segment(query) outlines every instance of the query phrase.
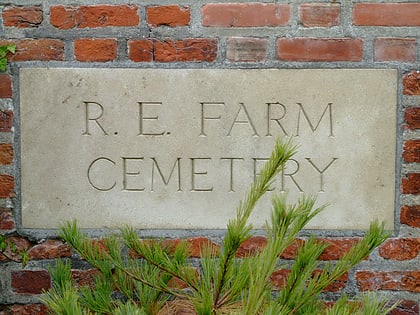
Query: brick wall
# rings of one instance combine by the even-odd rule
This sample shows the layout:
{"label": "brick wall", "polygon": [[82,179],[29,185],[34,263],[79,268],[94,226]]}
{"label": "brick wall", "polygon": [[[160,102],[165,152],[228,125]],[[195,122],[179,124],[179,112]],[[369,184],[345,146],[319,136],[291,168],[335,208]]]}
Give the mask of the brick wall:
{"label": "brick wall", "polygon": [[[355,293],[371,289],[388,298],[404,300],[395,314],[419,314],[420,292],[420,64],[420,2],[408,0],[360,1],[313,1],[309,0],[249,2],[195,1],[156,1],[148,0],[128,5],[121,0],[86,0],[82,1],[58,0],[9,0],[0,2],[0,44],[13,43],[17,44],[17,53],[9,58],[10,64],[7,71],[0,74],[0,232],[7,235],[19,248],[28,250],[31,258],[26,268],[0,255],[0,314],[46,314],[46,309],[38,302],[39,292],[50,287],[50,277],[46,267],[56,258],[72,257],[70,249],[59,240],[43,236],[41,232],[27,235],[19,231],[19,215],[14,212],[15,185],[18,180],[16,168],[16,144],[15,110],[18,105],[17,75],[19,66],[33,64],[44,67],[57,65],[102,67],[115,66],[141,67],[260,68],[395,68],[399,70],[397,173],[396,181],[398,186],[395,234],[366,260],[330,288],[330,297],[339,292]],[[326,261],[335,261],[358,239],[357,235],[327,231],[321,231],[318,236],[331,244],[321,257]],[[256,236],[242,246],[241,254],[254,251],[265,244],[265,238]],[[92,276],[92,270],[82,268],[73,272],[78,283],[87,283]],[[282,268],[272,276],[274,286],[280,286],[288,271]],[[198,255],[197,249],[208,236],[204,235],[189,240],[193,246],[192,256]],[[283,259],[294,259],[294,246],[285,252]]]}

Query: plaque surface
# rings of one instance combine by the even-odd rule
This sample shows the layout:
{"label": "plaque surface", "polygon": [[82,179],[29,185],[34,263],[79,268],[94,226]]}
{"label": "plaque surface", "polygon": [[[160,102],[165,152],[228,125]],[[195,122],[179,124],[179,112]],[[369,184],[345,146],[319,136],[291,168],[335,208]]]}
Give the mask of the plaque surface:
{"label": "plaque surface", "polygon": [[388,228],[392,228],[394,218],[397,72],[393,70],[367,70],[333,69],[329,70],[227,69],[136,69],[22,68],[20,74],[21,215],[23,228],[54,228],[64,221],[75,218],[83,228],[113,227],[129,224],[137,228],[152,229],[213,229],[224,228],[272,149],[277,137],[293,137],[299,146],[298,154],[287,163],[287,169],[276,178],[272,191],[259,202],[252,218],[255,228],[262,228],[270,210],[270,194],[287,194],[291,203],[304,193],[318,195],[317,204],[329,203],[328,207],[308,225],[310,229],[366,229],[372,219],[386,220]]}

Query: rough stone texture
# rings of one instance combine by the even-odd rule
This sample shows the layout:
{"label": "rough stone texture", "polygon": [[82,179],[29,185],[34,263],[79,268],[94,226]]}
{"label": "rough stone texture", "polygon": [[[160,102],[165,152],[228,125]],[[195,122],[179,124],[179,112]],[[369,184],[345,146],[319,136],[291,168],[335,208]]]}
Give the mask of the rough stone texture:
{"label": "rough stone texture", "polygon": [[17,45],[16,49],[16,53],[10,56],[9,59],[12,62],[16,62],[36,60],[41,61],[60,61],[64,60],[64,41],[57,39],[21,39],[23,40],[4,41],[0,40],[0,45],[9,44],[13,43]]}
{"label": "rough stone texture", "polygon": [[74,44],[75,56],[76,60],[86,62],[103,62],[112,61],[116,59],[117,53],[117,43],[115,39],[77,39]]}
{"label": "rough stone texture", "polygon": [[5,8],[2,13],[3,21],[4,26],[9,27],[27,28],[28,27],[38,27],[42,23],[43,19],[43,12],[41,6],[29,6],[25,7],[11,6]]}
{"label": "rough stone texture", "polygon": [[355,38],[279,38],[277,41],[277,58],[281,60],[290,61],[361,61],[363,56],[363,40]]}
{"label": "rough stone texture", "polygon": [[[274,185],[278,192],[289,190],[289,197],[297,199],[301,191],[319,193],[318,204],[328,202],[332,205],[310,222],[310,227],[340,229],[365,228],[374,217],[386,219],[388,226],[392,227],[394,206],[395,124],[395,70],[290,70],[108,69],[22,69],[20,79],[24,91],[21,96],[22,201],[23,225],[29,227],[52,227],[64,220],[78,217],[85,228],[127,223],[142,228],[224,228],[228,219],[233,216],[237,204],[247,189],[273,147],[275,136],[299,135],[300,151]],[[260,202],[252,219],[256,227],[264,226],[270,207],[270,195]],[[38,111],[32,111],[34,104],[42,104]],[[353,138],[362,136],[367,140],[355,142]],[[270,120],[266,115],[269,107]],[[40,80],[31,80],[36,75]]]}
{"label": "rough stone texture", "polygon": [[404,88],[403,93],[409,95],[420,95],[420,71],[412,71],[403,76],[403,84]]}
{"label": "rough stone texture", "polygon": [[307,3],[299,6],[300,12],[300,21],[304,27],[329,27],[336,26],[340,24],[340,4],[326,3]]}
{"label": "rough stone texture", "polygon": [[14,291],[20,294],[41,294],[43,290],[48,290],[51,286],[51,281],[50,274],[45,270],[13,270],[11,273],[11,286]]}
{"label": "rough stone texture", "polygon": [[13,155],[14,157],[13,150],[13,146],[12,144],[4,143],[0,143],[0,165],[8,165],[12,164],[13,160]]}
{"label": "rough stone texture", "polygon": [[419,138],[414,140],[408,140],[404,142],[403,152],[402,156],[404,161],[408,163],[419,163],[420,161],[420,142]]}
{"label": "rough stone texture", "polygon": [[355,275],[358,287],[363,291],[372,290],[376,291],[379,290],[397,290],[395,291],[403,290],[411,292],[420,292],[420,271],[416,270],[414,271],[383,271],[379,272],[373,271],[358,271]]}
{"label": "rough stone texture", "polygon": [[418,255],[420,251],[420,238],[408,238],[404,239],[389,239],[382,244],[379,248],[379,255],[386,259],[399,260],[406,260],[415,259]]}
{"label": "rough stone texture", "polygon": [[[286,25],[289,23],[290,15],[290,5],[284,4],[258,3],[210,3],[203,6],[201,10],[202,16],[202,25],[208,27],[249,27],[253,26],[260,27],[266,26],[271,27],[275,26]],[[258,11],[258,15],[254,13]]]}
{"label": "rough stone texture", "polygon": [[412,62],[416,61],[416,38],[376,38],[374,42],[374,47],[375,53],[374,57],[375,61],[393,61]]}
{"label": "rough stone texture", "polygon": [[379,26],[420,26],[420,3],[356,3],[353,8],[353,25]]}
{"label": "rough stone texture", "polygon": [[254,61],[252,62],[264,61],[267,56],[268,39],[254,38],[232,37],[227,39],[227,52],[226,52],[228,60],[233,61]]}
{"label": "rough stone texture", "polygon": [[0,74],[0,98],[10,98],[13,96],[12,89],[12,79],[10,75],[6,74]]}
{"label": "rough stone texture", "polygon": [[190,21],[190,10],[188,6],[169,5],[167,6],[151,6],[147,7],[146,12],[146,18],[148,24],[155,27],[164,25],[172,27],[185,26],[189,25]]}
{"label": "rough stone texture", "polygon": [[71,251],[70,247],[66,244],[59,240],[47,240],[40,244],[36,245],[30,249],[29,253],[28,253],[31,259],[45,259],[62,258],[71,256]]}
{"label": "rough stone texture", "polygon": [[404,206],[401,208],[400,219],[401,224],[405,224],[412,227],[416,227],[419,228],[420,226],[420,205],[416,205],[414,206]]}
{"label": "rough stone texture", "polygon": [[94,5],[90,6],[52,6],[50,9],[51,12],[50,23],[54,26],[60,29],[83,28],[92,28],[112,26],[134,26],[139,24],[138,6],[134,5]]}

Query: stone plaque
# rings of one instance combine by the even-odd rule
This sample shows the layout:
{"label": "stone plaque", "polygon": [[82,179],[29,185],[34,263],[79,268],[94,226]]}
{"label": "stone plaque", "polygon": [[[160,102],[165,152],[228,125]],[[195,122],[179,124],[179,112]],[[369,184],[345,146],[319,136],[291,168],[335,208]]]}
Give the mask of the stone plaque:
{"label": "stone plaque", "polygon": [[272,191],[260,201],[252,217],[255,229],[263,227],[271,207],[270,194],[287,194],[291,203],[304,193],[318,195],[317,204],[329,203],[327,209],[307,226],[313,229],[365,229],[374,218],[386,221],[390,229],[394,223],[397,74],[396,70],[350,69],[313,70],[247,69],[152,69],[22,68],[20,72],[20,122],[21,168],[20,199],[23,228],[54,228],[66,220],[77,219],[82,227],[91,228],[113,227],[129,224],[141,229],[224,229],[270,153],[277,137],[293,137],[299,146],[298,154],[288,162],[286,170],[276,178]]}

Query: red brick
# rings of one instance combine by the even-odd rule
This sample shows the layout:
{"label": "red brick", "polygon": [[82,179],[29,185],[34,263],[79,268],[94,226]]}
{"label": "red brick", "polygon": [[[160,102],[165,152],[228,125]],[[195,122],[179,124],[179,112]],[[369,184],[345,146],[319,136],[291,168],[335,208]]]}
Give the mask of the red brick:
{"label": "red brick", "polygon": [[95,282],[95,277],[99,275],[99,271],[96,269],[89,269],[87,270],[71,270],[72,280],[73,278],[76,287],[80,287],[87,286],[93,287]]}
{"label": "red brick", "polygon": [[401,189],[403,194],[419,194],[420,192],[420,173],[409,173],[406,177],[402,179],[402,185]]}
{"label": "red brick", "polygon": [[403,300],[401,301],[400,301],[396,308],[389,313],[387,314],[390,315],[416,315],[420,314],[419,303],[415,301],[407,300]]}
{"label": "red brick", "polygon": [[10,75],[4,74],[0,74],[0,98],[12,98],[13,95],[12,90],[12,79]]}
{"label": "red brick", "polygon": [[[287,284],[287,280],[291,272],[291,270],[284,269],[280,269],[278,270],[277,270],[271,275],[270,280],[273,286],[274,290],[279,290],[283,288]],[[348,280],[348,273],[346,273],[334,281],[331,285],[327,286],[324,291],[331,292],[337,292],[345,287]],[[322,270],[318,269],[314,271],[313,276],[322,272]]]}
{"label": "red brick", "polygon": [[353,25],[372,26],[420,26],[420,3],[355,3],[353,10]]}
{"label": "red brick", "polygon": [[25,305],[14,305],[10,308],[11,314],[18,315],[46,315],[51,313],[49,313],[49,309],[46,305],[40,304],[27,304]]}
{"label": "red brick", "polygon": [[412,95],[420,95],[420,71],[411,71],[411,72],[404,75],[403,78],[403,88],[404,86],[403,94]]}
{"label": "red brick", "polygon": [[251,3],[211,3],[203,6],[201,10],[202,16],[202,25],[210,27],[262,27],[266,26],[270,27],[287,25],[289,22],[291,9],[288,4]]}
{"label": "red brick", "polygon": [[404,161],[408,163],[413,163],[420,162],[420,139],[417,139],[413,140],[408,140],[404,142],[404,144],[402,156]]}
{"label": "red brick", "polygon": [[82,28],[90,28],[114,26],[137,26],[139,23],[138,6],[134,5],[92,5],[90,6],[52,6],[50,9],[50,23],[54,26],[61,29]]}
{"label": "red brick", "polygon": [[[8,208],[0,208],[0,230],[12,230],[16,227],[12,210]],[[0,259],[1,261],[1,257]]]}
{"label": "red brick", "polygon": [[218,43],[216,39],[194,38],[190,38],[192,39],[176,40],[154,41],[154,60],[158,62],[184,62],[188,61],[199,62],[211,62],[215,60],[217,56],[217,49]]}
{"label": "red brick", "polygon": [[74,52],[76,60],[86,62],[103,62],[112,61],[116,59],[117,53],[117,41],[114,39],[77,39],[74,43]]}
{"label": "red brick", "polygon": [[408,226],[420,228],[420,205],[410,206],[406,206],[406,205],[401,208],[400,217],[400,223],[408,225]]}
{"label": "red brick", "polygon": [[54,39],[22,39],[24,40],[4,41],[0,41],[0,45],[4,45],[13,43],[17,45],[16,54],[10,55],[9,60],[14,62],[35,60],[42,61],[50,61],[54,60],[59,61],[64,61],[64,43],[62,40]]}
{"label": "red brick", "polygon": [[305,241],[306,240],[300,239],[295,239],[292,243],[292,244],[287,247],[280,256],[283,259],[295,259],[299,248],[304,245]]}
{"label": "red brick", "polygon": [[360,271],[356,272],[355,276],[357,285],[362,291],[393,290],[399,291],[420,292],[420,273],[419,269],[414,271]]}
{"label": "red brick", "polygon": [[4,143],[0,143],[0,165],[9,165],[13,163],[13,146],[10,144]]}
{"label": "red brick", "polygon": [[329,27],[336,26],[340,24],[340,5],[331,3],[309,3],[307,4],[302,4],[300,7],[300,18],[301,22],[304,27]]}
{"label": "red brick", "polygon": [[420,129],[420,107],[407,108],[404,114],[404,118],[406,122],[406,123],[404,126],[405,129],[409,129],[413,130],[416,129]]}
{"label": "red brick", "polygon": [[244,37],[232,37],[227,39],[227,50],[226,54],[228,60],[233,61],[250,61],[255,62],[262,61],[266,60],[267,54],[268,41],[267,39]]}
{"label": "red brick", "polygon": [[14,195],[14,179],[12,176],[4,174],[1,174],[0,177],[0,198],[12,198]]}
{"label": "red brick", "polygon": [[361,39],[345,38],[279,38],[277,42],[277,56],[279,60],[294,61],[361,61],[363,56],[363,42]]}
{"label": "red brick", "polygon": [[0,110],[0,132],[10,132],[13,125],[13,112],[9,110]]}
{"label": "red brick", "polygon": [[31,244],[26,238],[14,236],[11,236],[6,238],[6,243],[15,245],[14,246],[14,250],[11,249],[10,245],[8,247],[5,252],[6,256],[0,253],[0,261],[7,261],[10,259],[20,261],[22,257],[20,253],[23,251],[27,251],[30,248]]}
{"label": "red brick", "polygon": [[4,9],[2,13],[3,21],[4,26],[9,27],[16,27],[20,28],[35,27],[39,26],[43,20],[43,12],[41,7],[37,6],[28,6],[24,7],[20,6],[11,6]]}
{"label": "red brick", "polygon": [[147,39],[143,40],[130,40],[128,41],[128,45],[129,59],[136,62],[149,62],[153,61],[153,53],[154,45],[152,40],[148,40]]}
{"label": "red brick", "polygon": [[400,261],[413,259],[417,257],[420,251],[420,238],[406,238],[404,239],[389,239],[382,244],[379,248],[379,255],[386,259],[396,260]]}
{"label": "red brick", "polygon": [[390,61],[413,62],[416,60],[416,38],[376,38],[374,44],[374,61]]}
{"label": "red brick", "polygon": [[66,244],[59,240],[48,240],[40,244],[36,245],[30,249],[29,253],[30,259],[51,259],[56,258],[71,257],[71,248]]}
{"label": "red brick", "polygon": [[236,254],[237,257],[241,258],[246,257],[253,256],[262,251],[265,247],[267,243],[267,241],[266,237],[260,236],[254,236],[242,243],[238,250]]}
{"label": "red brick", "polygon": [[[190,257],[198,258],[201,257],[202,250],[206,247],[212,251],[214,253],[218,253],[220,250],[220,245],[217,244],[209,239],[205,237],[196,237],[192,238],[188,238],[186,241],[189,249],[189,253]],[[166,246],[170,249],[174,249],[181,241],[180,239],[171,239],[169,240],[165,240],[163,243],[164,246]]]}
{"label": "red brick", "polygon": [[45,290],[49,289],[51,286],[51,281],[49,273],[45,270],[13,270],[11,273],[11,286],[14,292],[24,294],[41,294]]}
{"label": "red brick", "polygon": [[321,241],[328,244],[329,245],[320,256],[319,259],[322,260],[337,260],[339,259],[350,250],[350,248],[357,244],[357,242],[361,239],[357,238],[336,238],[338,239],[330,238],[324,238],[319,240]]}
{"label": "red brick", "polygon": [[146,15],[147,23],[152,26],[160,26],[164,25],[172,27],[181,26],[185,26],[189,25],[190,21],[190,8],[185,6],[171,5],[165,6],[155,6],[147,7],[146,11]]}

